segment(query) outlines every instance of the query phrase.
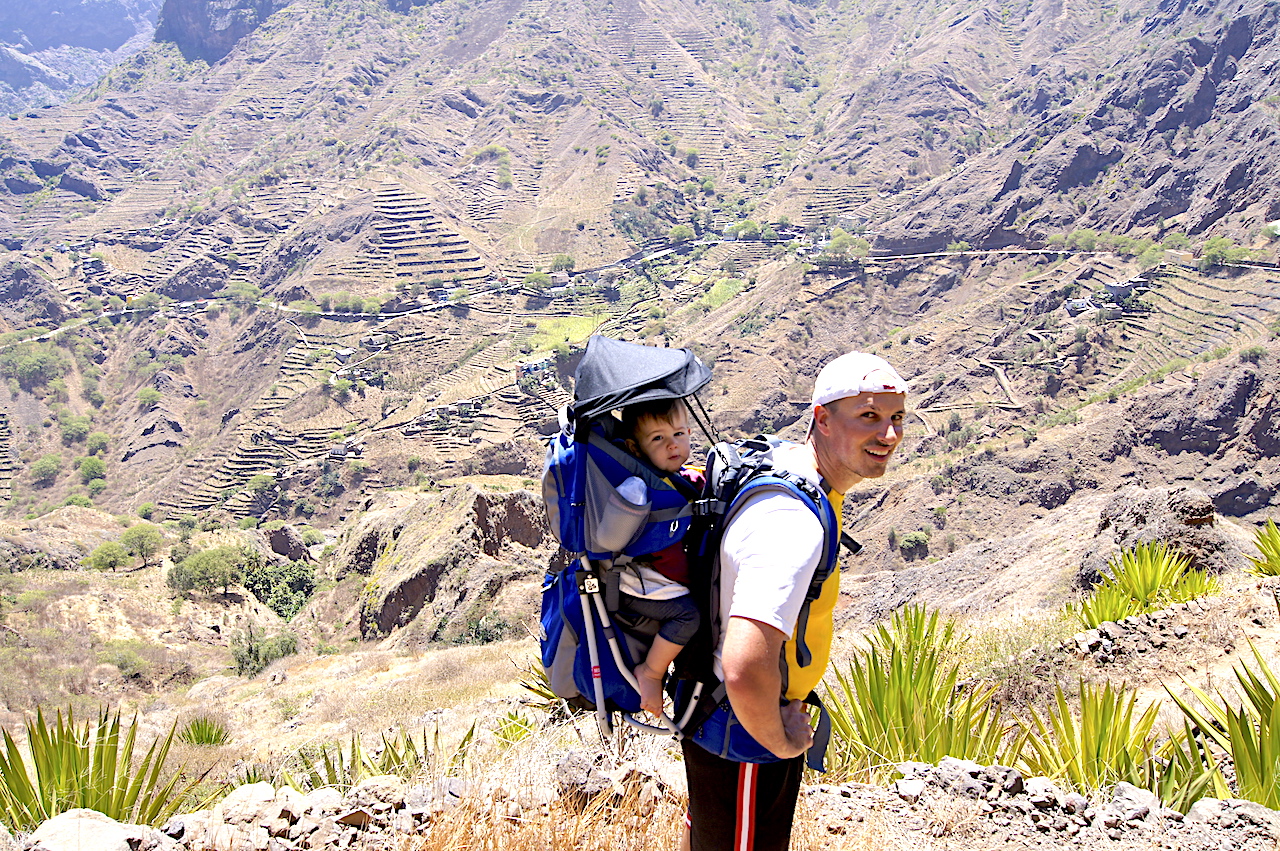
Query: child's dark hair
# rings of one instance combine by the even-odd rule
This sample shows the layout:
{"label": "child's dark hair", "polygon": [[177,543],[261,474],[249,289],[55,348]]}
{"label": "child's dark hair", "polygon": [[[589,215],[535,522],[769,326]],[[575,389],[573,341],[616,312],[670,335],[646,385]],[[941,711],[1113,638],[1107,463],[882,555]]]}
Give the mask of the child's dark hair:
{"label": "child's dark hair", "polygon": [[655,418],[670,423],[679,411],[688,411],[682,399],[678,398],[668,398],[642,402],[625,407],[622,411],[621,420],[621,435],[634,440],[638,421],[642,418]]}

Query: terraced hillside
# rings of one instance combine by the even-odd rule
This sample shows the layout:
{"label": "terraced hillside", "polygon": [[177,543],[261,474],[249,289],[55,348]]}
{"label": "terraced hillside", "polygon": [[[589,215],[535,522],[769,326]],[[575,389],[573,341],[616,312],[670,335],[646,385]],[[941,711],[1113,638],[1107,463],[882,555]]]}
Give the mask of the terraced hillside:
{"label": "terraced hillside", "polygon": [[[709,404],[725,428],[784,428],[799,417],[804,379],[824,355],[861,345],[904,358],[921,386],[920,419],[939,437],[964,427],[991,438],[1018,435],[1178,363],[1245,348],[1271,332],[1275,281],[1268,271],[1204,274],[1167,268],[1148,274],[1125,308],[1071,316],[1062,308],[1071,297],[1104,303],[1151,264],[1157,241],[1197,250],[1218,236],[1234,259],[1275,255],[1268,227],[1280,214],[1253,190],[1272,155],[1263,143],[1272,81],[1257,76],[1275,51],[1266,4],[1174,10],[1142,2],[1117,14],[1101,5],[930,3],[920,6],[622,2],[598,8],[564,0],[468,4],[452,0],[394,11],[382,4],[294,0],[257,26],[210,66],[182,33],[143,51],[74,103],[9,119],[0,148],[0,215],[10,287],[0,299],[0,329],[6,336],[15,513],[38,511],[77,494],[121,511],[148,499],[175,511],[288,511],[299,490],[320,488],[333,511],[365,491],[473,469],[514,469],[536,457],[535,441],[566,397],[572,347],[593,330],[663,344],[693,343],[718,369]],[[107,475],[85,478],[83,422],[109,439]],[[837,225],[872,242],[872,258],[823,252]],[[1063,249],[1072,233],[1118,248],[1114,254]],[[27,468],[50,453],[61,459],[57,477],[36,481]],[[1161,92],[1167,107],[1148,116],[1139,91]],[[776,240],[729,239],[736,232],[785,234]]]}

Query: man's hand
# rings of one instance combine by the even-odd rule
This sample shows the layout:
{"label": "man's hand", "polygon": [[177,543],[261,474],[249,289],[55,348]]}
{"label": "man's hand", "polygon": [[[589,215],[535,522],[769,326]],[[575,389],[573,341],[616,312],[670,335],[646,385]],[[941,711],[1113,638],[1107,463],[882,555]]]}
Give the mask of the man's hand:
{"label": "man's hand", "polygon": [[801,700],[793,699],[781,708],[782,720],[788,743],[792,744],[796,749],[792,756],[806,752],[813,745],[813,730],[809,713]]}
{"label": "man's hand", "polygon": [[737,718],[749,734],[776,756],[785,759],[801,755],[812,745],[813,737],[808,715],[799,700],[780,706],[781,678],[778,662],[786,636],[778,629],[758,621],[734,616],[729,619],[722,661],[724,667],[726,692]]}

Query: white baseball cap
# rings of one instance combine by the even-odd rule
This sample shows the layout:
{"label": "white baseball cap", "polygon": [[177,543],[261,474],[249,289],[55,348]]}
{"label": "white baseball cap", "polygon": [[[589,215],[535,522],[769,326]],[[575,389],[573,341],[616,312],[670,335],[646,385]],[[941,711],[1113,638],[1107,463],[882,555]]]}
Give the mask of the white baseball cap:
{"label": "white baseball cap", "polygon": [[909,386],[890,364],[879,356],[860,352],[850,352],[839,357],[827,364],[820,372],[815,383],[812,399],[812,406],[825,405],[836,400],[865,393],[891,393],[906,394]]}

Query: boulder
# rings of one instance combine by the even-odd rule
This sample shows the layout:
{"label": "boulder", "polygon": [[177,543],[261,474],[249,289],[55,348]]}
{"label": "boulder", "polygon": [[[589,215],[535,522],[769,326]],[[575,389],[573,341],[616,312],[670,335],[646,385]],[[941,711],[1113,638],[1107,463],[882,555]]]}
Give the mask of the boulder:
{"label": "boulder", "polygon": [[1159,797],[1147,790],[1139,788],[1126,782],[1120,782],[1115,785],[1112,794],[1112,800],[1104,810],[1115,815],[1123,822],[1147,820],[1160,814],[1162,807]]}
{"label": "boulder", "polygon": [[365,779],[351,789],[344,798],[344,805],[350,808],[362,808],[382,804],[397,809],[403,808],[406,800],[406,783],[395,775],[382,775]]}
{"label": "boulder", "polygon": [[1163,541],[1191,560],[1191,567],[1215,574],[1243,566],[1244,557],[1236,540],[1217,524],[1213,503],[1205,492],[1190,487],[1145,489],[1130,486],[1117,492],[1102,509],[1094,543],[1083,559],[1078,574],[1078,582],[1083,587],[1091,587],[1109,573],[1107,563],[1119,550],[1154,541]]}
{"label": "boulder", "polygon": [[291,561],[310,561],[311,557],[307,547],[300,534],[294,527],[286,525],[266,532],[267,542],[272,552],[285,557]]}
{"label": "boulder", "polygon": [[74,809],[56,816],[43,823],[31,835],[26,844],[27,851],[133,851],[129,841],[130,833],[124,825],[97,811],[86,809]]}
{"label": "boulder", "polygon": [[343,807],[343,795],[341,791],[333,787],[322,787],[309,792],[304,798],[308,812],[318,815],[335,814]]}

